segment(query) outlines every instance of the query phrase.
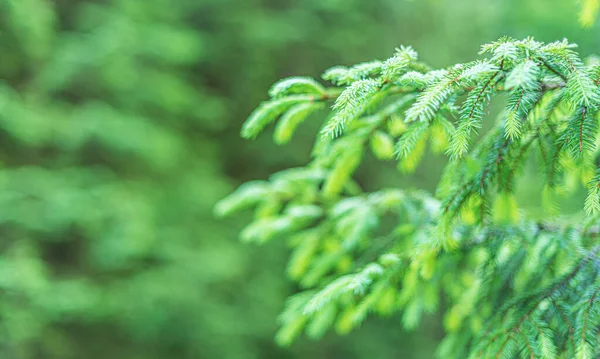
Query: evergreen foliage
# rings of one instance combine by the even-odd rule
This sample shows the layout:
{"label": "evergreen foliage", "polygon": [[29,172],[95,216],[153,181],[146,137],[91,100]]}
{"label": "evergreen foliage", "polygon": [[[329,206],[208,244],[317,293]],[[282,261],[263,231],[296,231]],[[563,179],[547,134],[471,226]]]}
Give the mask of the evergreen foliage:
{"label": "evergreen foliage", "polygon": [[[597,340],[600,323],[599,243],[600,227],[600,172],[597,168],[598,110],[600,103],[600,69],[596,63],[585,64],[567,40],[544,44],[531,38],[517,40],[507,37],[481,47],[482,59],[437,70],[420,61],[412,48],[400,47],[390,59],[328,69],[322,77],[333,85],[327,88],[305,77],[282,80],[270,90],[271,99],[260,105],[241,130],[244,137],[254,137],[273,121],[288,122],[283,140],[276,130],[276,142],[284,144],[299,123],[326,104],[331,106],[315,144],[310,164],[276,173],[267,181],[249,182],[217,205],[217,213],[225,216],[244,208],[254,208],[255,219],[242,233],[243,240],[260,243],[286,236],[294,248],[288,267],[288,273],[303,290],[292,296],[282,314],[278,342],[287,346],[302,332],[318,338],[331,328],[343,334],[360,325],[369,313],[385,315],[401,311],[403,328],[414,329],[427,313],[443,312],[446,335],[438,350],[439,358],[597,358],[600,352]],[[432,152],[444,152],[450,157],[435,194],[394,188],[365,191],[353,178],[368,148],[380,161],[390,161],[396,155],[400,171],[413,172],[429,146]],[[535,158],[549,220],[533,220],[519,205],[515,190],[529,158]],[[565,217],[550,215],[556,212],[554,197],[574,194],[583,183],[589,191],[581,206],[588,216],[584,222],[574,223]],[[491,101],[506,107],[495,121],[487,115]]]}
{"label": "evergreen foliage", "polygon": [[[216,200],[230,189],[215,157],[218,149],[207,139],[218,130],[225,104],[205,87],[189,82],[197,63],[206,62],[208,41],[204,32],[185,20],[203,12],[203,7],[184,0],[174,4],[160,0],[84,1],[0,0],[0,40],[3,50],[0,59],[0,204],[0,229],[2,236],[0,259],[0,358],[133,358],[196,357],[221,345],[209,336],[215,330],[205,312],[220,312],[217,296],[200,301],[208,286],[217,294],[227,289],[213,285],[215,278],[233,277],[230,271],[214,266],[210,277],[196,267],[197,261],[211,262],[205,243],[214,238],[227,238],[229,232],[212,224],[211,208]],[[231,257],[233,246],[209,244],[214,252],[227,251]],[[211,188],[210,192],[196,186],[198,181]],[[211,236],[198,234],[213,228]]]}

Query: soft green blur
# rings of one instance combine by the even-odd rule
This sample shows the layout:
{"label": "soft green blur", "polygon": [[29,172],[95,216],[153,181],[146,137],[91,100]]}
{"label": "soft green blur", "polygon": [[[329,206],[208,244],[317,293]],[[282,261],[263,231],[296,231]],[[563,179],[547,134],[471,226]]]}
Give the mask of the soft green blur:
{"label": "soft green blur", "polygon": [[[512,0],[371,0],[0,0],[0,312],[0,358],[233,358],[431,358],[434,345],[443,334],[438,316],[432,315],[416,333],[402,333],[398,318],[369,319],[362,329],[343,338],[330,334],[318,342],[302,340],[290,348],[277,348],[273,342],[277,314],[296,287],[285,278],[286,247],[283,241],[259,248],[238,244],[236,237],[245,218],[217,221],[211,212],[215,202],[244,180],[263,178],[277,170],[306,163],[317,123],[307,126],[284,148],[275,147],[267,134],[250,143],[238,138],[240,125],[258,102],[266,98],[267,87],[279,78],[292,75],[318,76],[325,68],[390,56],[399,44],[413,45],[424,60],[437,67],[475,58],[479,45],[507,34],[519,38],[531,35],[544,42],[566,38],[580,44],[583,55],[600,51],[599,25],[585,30],[578,25],[578,1]],[[365,187],[400,186],[434,188],[443,158],[432,158],[410,178],[367,160],[358,177]]]}

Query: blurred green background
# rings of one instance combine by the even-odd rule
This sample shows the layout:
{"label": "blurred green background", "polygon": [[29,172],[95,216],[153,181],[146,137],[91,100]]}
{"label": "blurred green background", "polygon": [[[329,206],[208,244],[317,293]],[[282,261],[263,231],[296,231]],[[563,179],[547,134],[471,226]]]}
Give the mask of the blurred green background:
{"label": "blurred green background", "polygon": [[[295,0],[0,0],[0,358],[233,358],[430,358],[441,335],[440,317],[431,316],[416,333],[402,333],[397,317],[369,319],[361,329],[343,338],[330,334],[318,342],[302,339],[290,348],[280,349],[273,343],[277,315],[296,286],[285,278],[286,244],[282,241],[260,248],[238,244],[236,235],[247,218],[216,220],[212,213],[213,204],[245,180],[265,178],[274,171],[306,163],[318,123],[307,124],[284,149],[274,146],[267,134],[251,143],[238,138],[241,124],[277,78],[294,75],[318,76],[327,67],[389,57],[397,45],[413,45],[424,60],[437,67],[475,58],[481,44],[505,35],[551,41],[566,38],[579,44],[584,55],[600,51],[599,26],[584,30],[577,24],[578,1],[517,0]],[[364,187],[399,186],[434,188],[442,159],[433,159],[409,178],[368,161],[358,176]]]}

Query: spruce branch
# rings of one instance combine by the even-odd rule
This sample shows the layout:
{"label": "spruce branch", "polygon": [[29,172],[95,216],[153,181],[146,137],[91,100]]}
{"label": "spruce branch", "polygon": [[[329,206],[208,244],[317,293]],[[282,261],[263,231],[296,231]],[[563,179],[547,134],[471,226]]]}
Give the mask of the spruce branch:
{"label": "spruce branch", "polygon": [[[435,70],[420,62],[414,49],[400,46],[390,59],[328,69],[322,77],[333,84],[331,88],[304,77],[285,79],[271,87],[271,99],[260,105],[243,127],[243,137],[252,138],[277,119],[274,136],[277,143],[287,142],[304,119],[324,113],[327,104],[334,104],[326,117],[307,166],[278,173],[268,181],[252,182],[216,206],[220,215],[255,207],[255,220],[242,232],[242,238],[259,243],[289,237],[293,250],[288,272],[303,290],[285,309],[278,341],[288,344],[303,331],[313,338],[333,328],[344,334],[359,325],[369,313],[387,314],[402,310],[402,324],[408,331],[417,326],[423,316],[440,308],[440,296],[445,296],[447,306],[442,307],[447,334],[439,349],[443,358],[523,358],[588,357],[599,350],[595,330],[600,327],[598,244],[600,229],[600,171],[593,159],[597,158],[600,67],[584,63],[567,40],[545,44],[530,38],[519,40],[506,37],[481,48],[488,58]],[[452,160],[446,164],[434,198],[425,192],[389,188],[367,193],[358,183],[356,173],[364,174],[363,161],[390,161],[395,152],[400,172],[414,171],[429,148],[434,153],[445,153]],[[548,221],[536,221],[518,204],[518,187],[529,160],[535,160],[544,206],[553,211],[555,197],[562,193],[576,194],[580,182],[587,184],[588,195],[582,207],[583,225],[555,213]],[[495,119],[487,105],[492,102],[505,106]],[[375,158],[364,156],[369,147]]]}

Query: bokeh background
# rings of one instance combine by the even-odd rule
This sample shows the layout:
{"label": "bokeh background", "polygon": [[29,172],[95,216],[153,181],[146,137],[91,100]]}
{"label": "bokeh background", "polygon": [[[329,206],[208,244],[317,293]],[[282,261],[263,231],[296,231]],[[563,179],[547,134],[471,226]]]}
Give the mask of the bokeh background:
{"label": "bokeh background", "polygon": [[[285,278],[286,244],[282,240],[260,248],[237,243],[237,235],[247,218],[216,220],[211,210],[216,202],[245,180],[265,178],[274,171],[306,163],[318,121],[307,124],[285,148],[275,147],[267,133],[251,143],[237,137],[241,124],[277,78],[294,75],[319,76],[327,67],[389,57],[397,45],[411,45],[434,67],[475,59],[480,45],[506,35],[550,41],[566,38],[579,44],[584,55],[600,51],[599,25],[585,29],[578,24],[578,1],[518,0],[111,0],[0,0],[0,358],[89,359],[112,358],[234,358],[432,358],[434,346],[443,334],[439,318],[432,314],[415,333],[403,333],[397,317],[368,319],[359,330],[342,338],[330,333],[319,342],[302,339],[289,348],[279,348],[273,343],[277,315],[296,286]],[[434,188],[442,159],[431,159],[411,178],[366,161],[358,176],[364,187],[399,186]]]}

